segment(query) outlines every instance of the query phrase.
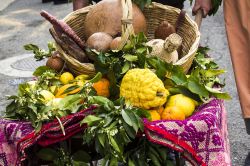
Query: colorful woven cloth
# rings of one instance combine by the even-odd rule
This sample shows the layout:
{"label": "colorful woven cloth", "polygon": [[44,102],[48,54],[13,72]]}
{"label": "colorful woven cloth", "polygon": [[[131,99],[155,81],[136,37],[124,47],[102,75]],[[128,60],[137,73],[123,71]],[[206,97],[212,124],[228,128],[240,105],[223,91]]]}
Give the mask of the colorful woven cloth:
{"label": "colorful woven cloth", "polygon": [[158,121],[150,122],[145,119],[144,122],[145,128],[145,132],[148,139],[153,142],[165,146],[170,147],[182,153],[183,157],[190,161],[191,164],[197,166],[203,165],[214,166],[226,166],[231,165],[229,143],[227,135],[228,135],[227,130],[226,114],[223,102],[222,100],[213,99],[212,101],[199,107],[197,111],[194,115],[187,119],[183,121]]}
{"label": "colorful woven cloth", "polygon": [[16,151],[17,142],[23,137],[32,132],[34,130],[33,129],[30,123],[26,122],[15,121],[11,120],[0,119],[0,165],[3,166],[13,166],[16,164],[17,158],[18,157]]}
{"label": "colorful woven cloth", "polygon": [[[226,113],[223,105],[223,101],[214,99],[210,102],[199,107],[196,114],[189,118],[183,121],[161,121],[149,122],[144,119],[145,131],[146,135],[149,140],[155,143],[172,148],[182,153],[184,157],[188,159],[193,165],[226,166],[231,165],[230,157],[229,144],[227,137],[227,132]],[[94,107],[88,109],[75,114],[67,116],[61,119],[66,135],[63,135],[61,128],[57,120],[44,125],[39,133],[35,134],[30,123],[26,122],[14,121],[0,119],[0,165],[7,166],[18,164],[17,159],[25,159],[25,150],[36,143],[40,145],[45,146],[64,140],[79,132],[83,131],[85,126],[80,126],[80,122],[86,115],[90,114]],[[17,157],[17,151],[21,155]]]}

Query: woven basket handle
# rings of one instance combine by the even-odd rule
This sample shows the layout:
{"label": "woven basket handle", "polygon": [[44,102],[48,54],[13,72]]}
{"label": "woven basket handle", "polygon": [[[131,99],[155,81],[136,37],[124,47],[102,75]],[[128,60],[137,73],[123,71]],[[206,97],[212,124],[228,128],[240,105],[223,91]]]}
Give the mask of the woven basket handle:
{"label": "woven basket handle", "polygon": [[123,47],[126,43],[129,38],[129,36],[134,34],[134,31],[132,23],[133,16],[132,9],[133,9],[132,6],[132,1],[130,0],[121,0],[122,5],[123,15],[121,22],[122,22],[122,31],[121,42],[119,48],[118,48],[119,50],[123,48]]}
{"label": "woven basket handle", "polygon": [[201,9],[199,9],[196,14],[195,17],[195,22],[197,23],[198,29],[200,29],[202,21],[203,15],[203,10]]}

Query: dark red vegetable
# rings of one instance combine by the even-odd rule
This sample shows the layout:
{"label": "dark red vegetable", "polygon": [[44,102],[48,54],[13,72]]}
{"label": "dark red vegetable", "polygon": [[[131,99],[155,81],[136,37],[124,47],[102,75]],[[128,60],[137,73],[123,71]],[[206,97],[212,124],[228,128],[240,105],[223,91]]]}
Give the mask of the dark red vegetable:
{"label": "dark red vegetable", "polygon": [[74,41],[69,38],[64,34],[60,35],[62,36],[60,37],[51,29],[49,30],[52,36],[58,45],[62,48],[64,52],[81,62],[89,62],[88,58],[85,53]]}
{"label": "dark red vegetable", "polygon": [[75,41],[77,45],[79,45],[82,50],[85,46],[85,43],[81,40],[70,26],[63,21],[61,20],[56,19],[54,16],[47,12],[43,10],[42,11],[41,13],[40,13],[42,17],[43,17],[50,22],[53,26],[58,36],[61,36],[63,32],[64,33],[70,38],[74,41]]}

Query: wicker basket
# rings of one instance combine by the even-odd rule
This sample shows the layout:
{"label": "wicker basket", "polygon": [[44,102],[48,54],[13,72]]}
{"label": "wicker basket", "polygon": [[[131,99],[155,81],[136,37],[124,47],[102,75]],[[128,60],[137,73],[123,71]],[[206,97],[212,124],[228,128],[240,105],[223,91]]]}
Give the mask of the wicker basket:
{"label": "wicker basket", "polygon": [[[199,45],[200,35],[197,25],[188,15],[185,15],[185,20],[180,28],[177,33],[183,38],[181,54],[181,58],[174,64],[182,66],[182,67],[186,73],[191,66],[192,63]],[[166,20],[174,25],[179,15],[180,11],[179,9],[169,6],[153,2],[152,5],[145,7],[143,12],[146,18],[148,31],[147,35],[148,39],[154,39],[154,32],[156,28],[162,21]],[[86,16],[89,11],[93,6],[89,6],[78,10],[71,13],[64,18],[64,20],[77,34],[81,38],[85,41],[84,30],[84,21]],[[57,45],[58,51],[62,54],[62,58],[65,60],[68,67],[75,75],[84,74],[95,75],[95,70],[93,64],[87,63],[81,63],[75,59],[68,55],[61,49],[59,45]]]}

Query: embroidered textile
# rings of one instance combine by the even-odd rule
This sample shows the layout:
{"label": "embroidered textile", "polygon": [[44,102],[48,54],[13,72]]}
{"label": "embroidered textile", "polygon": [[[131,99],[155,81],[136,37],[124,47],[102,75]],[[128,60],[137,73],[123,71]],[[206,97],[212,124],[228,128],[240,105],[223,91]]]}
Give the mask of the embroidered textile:
{"label": "embroidered textile", "polygon": [[151,122],[144,120],[145,128],[145,132],[148,139],[153,142],[159,144],[170,147],[182,153],[182,155],[192,163],[192,165],[226,166],[231,165],[230,157],[229,144],[228,138],[226,118],[226,114],[224,106],[222,100],[213,99],[213,100],[206,104],[204,104],[198,108],[195,114],[183,121],[166,121],[162,120]]}

